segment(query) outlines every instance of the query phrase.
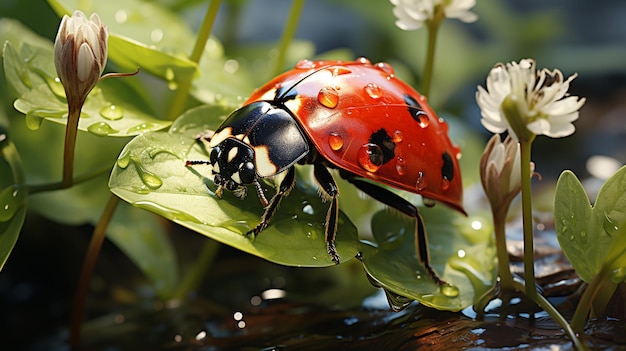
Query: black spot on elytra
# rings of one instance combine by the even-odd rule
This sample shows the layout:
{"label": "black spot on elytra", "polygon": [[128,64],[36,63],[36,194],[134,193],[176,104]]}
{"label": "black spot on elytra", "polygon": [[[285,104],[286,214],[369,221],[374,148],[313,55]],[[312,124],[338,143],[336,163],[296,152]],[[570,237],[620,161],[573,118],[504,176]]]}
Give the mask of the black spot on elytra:
{"label": "black spot on elytra", "polygon": [[444,152],[442,155],[443,163],[441,170],[443,178],[451,181],[453,179],[454,175],[454,166],[452,158],[448,152]]}
{"label": "black spot on elytra", "polygon": [[413,119],[419,123],[423,122],[422,121],[423,116],[426,115],[421,106],[417,101],[416,99],[409,95],[405,94],[404,95],[404,100],[408,107],[409,114],[411,115]]}
{"label": "black spot on elytra", "polygon": [[374,144],[378,146],[382,152],[382,160],[379,159],[381,155],[375,153],[371,153],[371,157],[377,158],[370,160],[375,164],[380,165],[388,162],[394,158],[395,154],[395,144],[385,129],[382,128],[377,131],[371,134],[369,141],[370,144]]}
{"label": "black spot on elytra", "polygon": [[295,99],[297,97],[298,93],[296,87],[292,85],[282,85],[277,89],[275,94],[274,101],[281,103],[283,103],[289,100]]}

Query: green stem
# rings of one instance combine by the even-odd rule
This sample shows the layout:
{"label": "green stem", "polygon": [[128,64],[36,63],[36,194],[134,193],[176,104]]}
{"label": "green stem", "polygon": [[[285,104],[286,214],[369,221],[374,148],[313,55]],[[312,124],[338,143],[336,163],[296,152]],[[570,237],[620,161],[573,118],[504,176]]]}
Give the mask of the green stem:
{"label": "green stem", "polygon": [[73,183],[74,160],[75,156],[75,146],[76,142],[78,125],[82,104],[77,108],[75,109],[70,106],[68,113],[68,119],[66,125],[66,129],[64,145],[63,167],[62,174],[62,186],[65,188],[71,187]]}
{"label": "green stem", "polygon": [[427,27],[428,36],[426,61],[424,69],[423,79],[422,94],[429,97],[431,84],[434,68],[434,61],[436,44],[438,32],[439,27],[444,17],[443,13],[439,13],[444,10],[442,10],[441,6],[436,6],[434,18],[428,22]]}
{"label": "green stem", "polygon": [[578,333],[582,333],[594,299],[598,294],[603,286],[604,281],[608,278],[607,270],[602,270],[594,278],[592,282],[588,285],[583,293],[575,311],[571,323],[573,330]]}
{"label": "green stem", "polygon": [[[190,60],[196,63],[199,63],[211,33],[221,2],[221,0],[212,0],[210,2],[201,26],[198,33],[194,47],[190,56]],[[179,82],[169,115],[172,120],[183,112],[189,95],[193,78],[191,76],[188,80]]]}
{"label": "green stem", "polygon": [[[534,302],[550,315],[552,319],[556,321],[566,333],[572,341],[573,345],[579,351],[589,350],[588,349],[587,345],[578,338],[578,334],[574,330],[567,321],[558,311],[545,297],[540,294],[535,293],[532,296],[527,293],[525,294]],[[514,281],[515,288],[521,291],[523,291],[525,287],[529,287],[526,282],[523,286],[519,281]]]}
{"label": "green stem", "polygon": [[531,180],[530,167],[532,140],[520,140],[521,176],[522,208],[523,224],[524,258],[524,278],[526,287],[525,290],[527,296],[535,301],[537,293],[535,285],[534,256],[533,229],[531,194]]}
{"label": "green stem", "polygon": [[294,0],[291,7],[287,23],[283,31],[280,41],[278,49],[278,53],[274,70],[274,75],[278,75],[282,72],[285,63],[285,59],[287,55],[287,51],[292,40],[295,34],[302,10],[304,6],[304,0]]}
{"label": "green stem", "polygon": [[74,185],[80,184],[84,182],[88,181],[102,175],[106,174],[111,171],[110,165],[96,172],[90,173],[75,177],[70,184],[67,184],[62,181],[60,182],[42,184],[34,185],[26,185],[28,191],[31,195],[43,192],[53,191],[66,189]]}
{"label": "green stem", "polygon": [[113,215],[119,203],[120,199],[116,195],[111,195],[104,209],[99,221],[94,230],[87,251],[79,279],[73,306],[71,326],[70,327],[70,337],[69,342],[73,350],[77,350],[80,342],[80,333],[81,323],[83,318],[85,302],[90,280],[101,248],[106,235],[106,230]]}
{"label": "green stem", "polygon": [[186,297],[190,291],[196,290],[211,267],[214,260],[221,245],[217,241],[210,239],[206,239],[198,258],[194,263],[190,270],[189,270],[173,295],[173,298],[178,299],[182,299]]}
{"label": "green stem", "polygon": [[510,270],[509,256],[506,244],[505,227],[505,223],[508,206],[505,209],[501,208],[493,208],[492,211],[493,215],[496,244],[496,248],[498,259],[498,265],[501,289],[504,291],[514,291],[514,280]]}

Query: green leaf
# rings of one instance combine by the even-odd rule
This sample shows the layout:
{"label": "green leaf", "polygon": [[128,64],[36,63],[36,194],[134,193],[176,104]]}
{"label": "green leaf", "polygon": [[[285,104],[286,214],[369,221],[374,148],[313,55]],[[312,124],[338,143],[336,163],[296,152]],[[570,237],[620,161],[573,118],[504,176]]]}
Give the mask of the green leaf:
{"label": "green leaf", "polygon": [[442,310],[458,311],[471,305],[482,295],[494,285],[497,274],[495,264],[495,250],[491,238],[491,231],[482,229],[472,229],[472,222],[486,223],[486,220],[475,217],[469,218],[463,217],[449,209],[440,206],[436,208],[423,210],[424,220],[428,234],[431,264],[440,277],[452,286],[439,287],[428,275],[417,257],[415,245],[415,220],[400,215],[391,210],[383,210],[374,215],[372,222],[372,230],[378,245],[364,243],[363,254],[363,264],[366,271],[375,282],[386,290],[406,298],[416,300],[427,306]]}
{"label": "green leaf", "polygon": [[155,214],[140,210],[122,202],[118,207],[114,216],[107,230],[107,238],[114,242],[150,279],[161,297],[166,300],[171,297],[178,284],[178,267],[172,244],[169,240],[163,224]]}
{"label": "green leaf", "polygon": [[[15,108],[26,115],[26,122],[30,129],[38,129],[43,119],[62,124],[66,124],[67,108],[63,88],[59,82],[55,80],[56,72],[52,64],[53,60],[53,54],[52,43],[45,48],[32,46],[27,42],[20,43],[19,50],[10,42],[6,42],[4,46],[4,67],[10,86],[20,95],[14,104]],[[146,131],[162,129],[169,126],[170,122],[158,120],[138,109],[129,102],[135,95],[131,90],[124,86],[120,80],[107,79],[103,81],[91,92],[84,105],[79,123],[79,130],[86,131],[99,136],[130,136],[139,134]]]}
{"label": "green leaf", "polygon": [[0,270],[2,269],[15,245],[24,222],[26,211],[26,206],[27,190],[22,187],[24,179],[22,172],[20,158],[14,145],[10,139],[8,132],[0,125]]}
{"label": "green leaf", "polygon": [[[203,106],[187,112],[174,123],[169,132],[151,132],[134,138],[123,150],[111,175],[109,183],[112,192],[133,205],[151,211],[207,236],[241,250],[280,264],[299,266],[327,266],[333,264],[326,251],[323,224],[328,206],[319,200],[316,187],[300,182],[288,197],[282,201],[280,209],[272,219],[271,225],[254,239],[244,234],[259,223],[263,210],[252,189],[244,200],[237,199],[228,191],[220,200],[214,193],[216,188],[210,178],[210,170],[208,166],[185,167],[185,160],[207,160],[208,156],[205,149],[196,143],[194,139],[200,132],[215,128],[232,109],[218,106]],[[337,241],[337,248],[343,260],[347,261],[356,255],[358,244],[356,230],[344,214],[340,214]]]}
{"label": "green leaf", "polygon": [[604,269],[612,270],[623,280],[626,276],[622,273],[626,268],[626,191],[626,167],[623,167],[607,180],[598,193],[595,205],[592,207],[581,183],[571,171],[566,171],[562,173],[558,180],[555,198],[555,228],[560,245],[568,259],[581,278],[586,282],[590,283],[597,274]]}

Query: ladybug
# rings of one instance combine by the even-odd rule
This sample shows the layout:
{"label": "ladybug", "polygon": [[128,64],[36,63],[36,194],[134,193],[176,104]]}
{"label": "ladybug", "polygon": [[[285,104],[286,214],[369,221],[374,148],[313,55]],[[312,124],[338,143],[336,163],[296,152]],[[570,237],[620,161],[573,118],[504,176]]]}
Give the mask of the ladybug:
{"label": "ladybug", "polygon": [[[325,224],[325,239],[328,253],[335,264],[341,261],[334,244],[337,227],[339,190],[329,169],[337,169],[340,176],[371,197],[415,219],[419,257],[431,277],[439,284],[444,283],[430,266],[426,233],[417,207],[380,184],[419,194],[425,198],[441,202],[463,213],[461,176],[457,159],[461,156],[459,148],[452,144],[447,134],[449,125],[428,106],[425,98],[395,76],[392,67],[386,63],[373,64],[363,57],[354,61],[318,61],[302,60],[291,70],[278,76],[254,92],[242,107],[231,113],[210,137],[199,137],[200,141],[208,142],[210,152],[209,161],[187,161],[187,165],[210,164],[219,198],[225,188],[241,199],[247,195],[247,185],[253,184],[264,210],[259,224],[247,233],[255,236],[268,226],[282,199],[287,196],[295,184],[295,164],[311,164],[322,195],[330,201]],[[259,182],[261,178],[272,177],[286,172],[273,197],[268,200]]]}

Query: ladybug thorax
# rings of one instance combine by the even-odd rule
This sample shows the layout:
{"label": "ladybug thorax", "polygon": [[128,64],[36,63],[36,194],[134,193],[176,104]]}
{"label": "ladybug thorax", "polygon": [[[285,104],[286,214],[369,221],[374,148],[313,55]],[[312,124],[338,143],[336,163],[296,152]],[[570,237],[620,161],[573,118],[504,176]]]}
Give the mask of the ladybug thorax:
{"label": "ladybug thorax", "polygon": [[246,143],[233,137],[228,137],[222,141],[211,150],[210,159],[215,184],[228,190],[237,193],[241,193],[245,195],[245,185],[253,183],[256,178],[256,167],[254,161],[254,150]]}

